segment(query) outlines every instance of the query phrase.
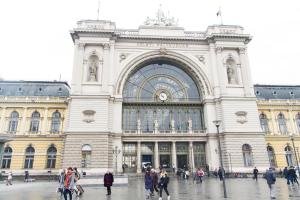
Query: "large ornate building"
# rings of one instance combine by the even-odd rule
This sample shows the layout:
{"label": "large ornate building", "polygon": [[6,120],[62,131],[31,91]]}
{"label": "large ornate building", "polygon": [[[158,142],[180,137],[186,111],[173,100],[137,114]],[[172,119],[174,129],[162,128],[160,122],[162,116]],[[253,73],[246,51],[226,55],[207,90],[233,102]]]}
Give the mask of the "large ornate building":
{"label": "large ornate building", "polygon": [[[120,171],[124,165],[127,171],[141,172],[144,163],[151,163],[156,169],[160,166],[168,168],[172,167],[179,168],[189,165],[192,169],[208,165],[212,171],[219,166],[219,157],[217,129],[213,121],[221,121],[220,136],[223,157],[226,171],[250,172],[255,165],[262,170],[269,166],[264,135],[260,127],[256,100],[251,79],[247,53],[247,44],[252,39],[250,35],[243,33],[243,28],[239,26],[216,25],[208,27],[206,31],[187,31],[177,25],[173,18],[166,18],[160,10],[155,19],[148,18],[145,23],[136,30],[118,29],[114,22],[102,20],[86,20],[78,22],[78,26],[70,32],[74,43],[74,63],[70,94],[66,83],[14,83],[33,87],[34,93],[27,94],[31,89],[18,93],[18,86],[5,90],[15,92],[11,95],[1,93],[1,127],[2,135],[7,135],[5,130],[10,130],[12,120],[17,118],[20,130],[14,130],[14,140],[5,144],[5,149],[2,166],[6,167],[10,163],[10,169],[22,169],[29,166],[37,170],[48,170],[48,160],[55,155],[56,159],[55,168],[77,166],[90,173],[102,173],[108,169]],[[53,124],[59,115],[59,132],[51,133]],[[42,96],[38,88],[43,92],[45,84],[53,92]],[[34,154],[34,159],[41,158],[32,165],[29,160]],[[63,95],[59,95],[59,88],[63,89]],[[7,159],[12,156],[11,163]]]}
{"label": "large ornate building", "polygon": [[13,170],[15,174],[24,174],[24,170],[30,170],[31,174],[38,173],[46,173],[50,170],[57,170],[61,168],[61,158],[63,143],[63,135],[64,121],[66,117],[66,112],[68,104],[69,90],[68,84],[64,82],[49,82],[27,81],[0,81],[0,135],[10,139],[11,141],[5,143],[3,147],[3,154],[1,166],[2,170]]}
{"label": "large ornate building", "polygon": [[257,103],[259,111],[259,117],[262,130],[265,133],[266,147],[268,154],[270,165],[277,168],[282,168],[286,166],[293,166],[297,165],[297,159],[299,163],[300,129],[300,86],[284,85],[255,85],[255,93],[257,97]]}
{"label": "large ornate building", "polygon": [[181,168],[187,166],[194,168],[208,164],[211,169],[219,167],[217,131],[213,121],[218,120],[222,121],[220,128],[221,141],[226,170],[230,168],[235,171],[251,171],[254,165],[262,169],[268,167],[268,162],[264,135],[260,128],[257,110],[256,99],[253,90],[247,53],[247,44],[252,39],[250,35],[243,33],[243,28],[239,26],[231,26],[219,25],[209,26],[206,31],[200,32],[185,31],[182,27],[177,26],[173,19],[164,17],[162,12],[158,12],[157,19],[148,18],[144,25],[135,30],[117,29],[114,22],[102,20],[86,20],[78,22],[78,26],[71,31],[71,35],[74,42],[74,64],[67,124],[65,131],[65,142],[62,167],[81,165],[91,172],[103,172],[108,169],[115,169],[120,170],[123,163],[127,171],[141,172],[142,163],[151,162],[156,169],[160,166]]}

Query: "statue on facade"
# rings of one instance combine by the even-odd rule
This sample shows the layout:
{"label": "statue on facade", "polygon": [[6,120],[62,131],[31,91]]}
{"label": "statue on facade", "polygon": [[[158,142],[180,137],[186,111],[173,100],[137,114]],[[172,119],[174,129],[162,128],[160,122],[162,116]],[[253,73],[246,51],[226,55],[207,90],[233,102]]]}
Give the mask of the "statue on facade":
{"label": "statue on facade", "polygon": [[91,61],[89,65],[89,72],[88,81],[95,82],[98,80],[97,74],[98,68],[98,64],[96,59],[95,59],[91,60]]}
{"label": "statue on facade", "polygon": [[175,120],[173,119],[171,119],[171,128],[172,132],[175,131]]}
{"label": "statue on facade", "polygon": [[159,125],[158,122],[158,121],[156,118],[154,121],[154,130],[156,134],[158,130]]}
{"label": "statue on facade", "polygon": [[227,67],[227,71],[228,83],[231,84],[237,84],[236,77],[236,73],[234,67],[233,68],[232,64],[228,64]]}
{"label": "statue on facade", "polygon": [[139,133],[141,129],[141,120],[139,118],[137,121],[137,129]]}
{"label": "statue on facade", "polygon": [[144,23],[144,25],[155,26],[177,26],[178,22],[179,21],[174,19],[176,18],[172,17],[166,16],[161,7],[160,7],[156,13],[156,17],[155,18],[151,18],[148,16]]}
{"label": "statue on facade", "polygon": [[189,119],[188,122],[188,130],[191,131],[192,131],[192,119]]}

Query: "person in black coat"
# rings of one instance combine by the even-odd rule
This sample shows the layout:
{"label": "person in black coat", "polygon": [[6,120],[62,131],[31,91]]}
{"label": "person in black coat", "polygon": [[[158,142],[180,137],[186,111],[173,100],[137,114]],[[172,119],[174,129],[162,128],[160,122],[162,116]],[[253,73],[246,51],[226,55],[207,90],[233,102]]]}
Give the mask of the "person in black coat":
{"label": "person in black coat", "polygon": [[255,167],[253,170],[253,179],[257,181],[258,175],[258,169]]}
{"label": "person in black coat", "polygon": [[168,197],[166,198],[169,200],[170,200],[170,196],[167,188],[168,187],[169,179],[168,175],[165,170],[162,170],[161,174],[160,175],[160,180],[158,186],[159,184],[160,194],[159,200],[162,200],[162,191],[163,189],[166,193]]}
{"label": "person in black coat", "polygon": [[[223,177],[225,173],[225,170],[220,167],[219,166],[218,174],[220,181],[223,181],[224,177]],[[223,173],[224,173],[224,174],[223,175]]]}
{"label": "person in black coat", "polygon": [[104,185],[107,189],[107,195],[111,195],[111,186],[113,185],[114,179],[113,174],[111,172],[107,171],[107,172],[104,176]]}
{"label": "person in black coat", "polygon": [[267,183],[269,187],[270,191],[271,199],[276,199],[275,189],[274,185],[276,181],[276,177],[273,171],[272,172],[272,168],[268,168],[270,169],[266,171],[265,177],[267,181]]}

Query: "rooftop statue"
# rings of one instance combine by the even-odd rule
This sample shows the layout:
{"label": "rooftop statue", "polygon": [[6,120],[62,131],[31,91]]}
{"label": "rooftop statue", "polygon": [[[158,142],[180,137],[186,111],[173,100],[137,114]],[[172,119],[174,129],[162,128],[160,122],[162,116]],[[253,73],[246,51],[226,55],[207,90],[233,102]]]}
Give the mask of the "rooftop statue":
{"label": "rooftop statue", "polygon": [[160,7],[156,13],[156,18],[150,18],[149,15],[144,23],[144,25],[153,26],[177,26],[178,24],[178,20],[174,20],[176,19],[173,17],[166,16],[163,11],[161,7],[160,5]]}

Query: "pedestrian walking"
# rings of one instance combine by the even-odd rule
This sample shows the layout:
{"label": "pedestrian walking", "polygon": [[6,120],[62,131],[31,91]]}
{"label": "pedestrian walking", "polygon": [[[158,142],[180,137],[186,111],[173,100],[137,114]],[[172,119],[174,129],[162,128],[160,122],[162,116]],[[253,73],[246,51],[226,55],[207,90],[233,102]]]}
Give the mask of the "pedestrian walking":
{"label": "pedestrian walking", "polygon": [[13,179],[12,175],[13,177],[11,170],[8,174],[6,184],[7,186],[12,185],[12,177]]}
{"label": "pedestrian walking", "polygon": [[113,184],[114,180],[114,176],[113,175],[110,171],[107,171],[104,176],[104,185],[107,189],[107,195],[111,195],[111,188]]}
{"label": "pedestrian walking", "polygon": [[64,188],[64,184],[65,172],[66,171],[62,170],[59,175],[58,180],[59,183],[58,186],[57,192],[59,192],[61,197],[63,196]]}
{"label": "pedestrian walking", "polygon": [[155,170],[156,169],[151,169],[151,174],[150,172],[152,179],[153,184],[152,182],[152,184],[151,195],[154,196],[154,192],[155,190],[158,194],[159,191],[157,187],[158,183],[158,176]]}
{"label": "pedestrian walking", "polygon": [[289,185],[290,183],[288,174],[288,170],[286,166],[283,171],[283,175],[286,180],[287,180],[287,184]]}
{"label": "pedestrian walking", "polygon": [[255,167],[253,170],[253,179],[257,181],[258,176],[258,172],[259,172],[257,168]]}
{"label": "pedestrian walking", "polygon": [[210,177],[209,165],[207,164],[206,163],[205,170],[206,172],[208,177]]}
{"label": "pedestrian walking", "polygon": [[220,181],[223,181],[225,172],[224,169],[223,169],[220,167],[219,166],[218,174]]}
{"label": "pedestrian walking", "polygon": [[76,196],[78,196],[82,195],[84,191],[82,187],[79,183],[79,181],[81,177],[80,178],[80,173],[78,172],[77,167],[74,167],[74,173],[75,177],[74,182],[75,182],[74,186],[74,190],[76,194]]}
{"label": "pedestrian walking", "polygon": [[276,199],[276,194],[275,187],[276,177],[273,171],[272,172],[272,168],[269,168],[269,170],[266,170],[265,178],[266,178],[268,186],[269,186],[271,199]]}
{"label": "pedestrian walking", "polygon": [[167,195],[167,199],[170,200],[170,196],[168,190],[167,186],[168,188],[169,178],[167,172],[164,170],[163,169],[160,175],[159,187],[160,191],[160,195],[159,200],[162,200],[162,193],[163,189],[165,191]]}
{"label": "pedestrian walking", "polygon": [[[204,177],[204,172],[202,168],[198,168],[197,173],[198,180],[201,182],[199,183],[202,183],[203,175]],[[197,182],[198,182],[199,181],[197,181]]]}
{"label": "pedestrian walking", "polygon": [[288,181],[292,183],[293,186],[295,182],[296,183],[297,183],[298,186],[299,184],[297,179],[297,175],[294,167],[292,166],[291,166],[288,171]]}
{"label": "pedestrian walking", "polygon": [[149,199],[151,194],[151,191],[153,187],[153,179],[150,173],[150,169],[147,169],[145,173],[144,179],[145,187],[145,195],[146,199]]}
{"label": "pedestrian walking", "polygon": [[29,172],[27,171],[25,171],[24,180],[24,182],[28,182],[29,180]]}
{"label": "pedestrian walking", "polygon": [[69,200],[72,200],[72,194],[74,190],[74,184],[75,186],[74,180],[74,176],[72,167],[68,167],[67,172],[64,177],[64,190],[63,195],[64,193],[64,199],[67,200],[67,195],[69,195]]}

